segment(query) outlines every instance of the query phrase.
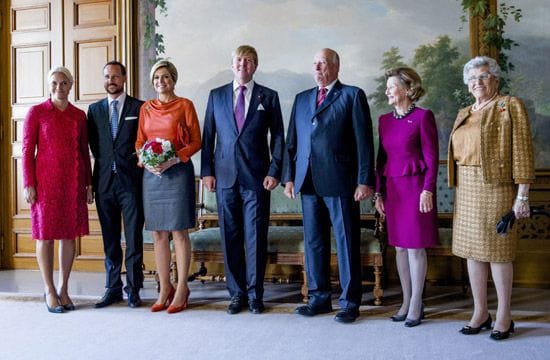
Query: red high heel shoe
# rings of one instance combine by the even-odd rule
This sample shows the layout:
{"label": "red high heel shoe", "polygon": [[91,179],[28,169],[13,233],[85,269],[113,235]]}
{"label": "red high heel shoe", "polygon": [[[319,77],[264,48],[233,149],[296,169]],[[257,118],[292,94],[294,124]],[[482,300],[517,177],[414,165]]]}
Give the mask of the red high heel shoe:
{"label": "red high heel shoe", "polygon": [[190,292],[190,290],[188,290],[186,297],[186,298],[183,304],[179,306],[175,306],[171,304],[170,305],[167,310],[168,311],[166,312],[171,314],[180,312],[184,310],[188,307],[188,303]]}
{"label": "red high heel shoe", "polygon": [[151,311],[154,312],[158,312],[163,310],[170,306],[167,305],[170,304],[172,301],[175,295],[175,288],[172,286],[169,293],[167,298],[165,302],[163,303],[156,303],[151,306]]}

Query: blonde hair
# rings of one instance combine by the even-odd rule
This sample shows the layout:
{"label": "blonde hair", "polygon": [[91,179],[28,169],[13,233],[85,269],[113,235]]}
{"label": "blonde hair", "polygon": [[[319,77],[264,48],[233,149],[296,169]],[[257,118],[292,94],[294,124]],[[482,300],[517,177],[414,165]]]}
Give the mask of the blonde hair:
{"label": "blonde hair", "polygon": [[425,91],[422,85],[421,79],[419,75],[414,69],[407,67],[399,67],[386,71],[385,76],[386,79],[393,77],[397,77],[407,90],[407,95],[411,101],[415,102],[425,94]]}
{"label": "blonde hair", "polygon": [[256,51],[255,48],[249,45],[242,45],[235,49],[232,53],[232,58],[239,56],[251,55],[253,59],[256,66],[258,65],[258,56]]}
{"label": "blonde hair", "polygon": [[47,83],[50,84],[51,82],[51,77],[56,73],[60,73],[64,75],[72,86],[73,82],[74,84],[74,80],[72,75],[70,71],[66,68],[62,66],[55,66],[48,72],[47,77]]}
{"label": "blonde hair", "polygon": [[159,69],[164,67],[167,68],[167,69],[171,76],[174,83],[177,83],[178,77],[178,72],[174,64],[166,59],[160,59],[153,65],[151,70],[150,73],[150,79],[151,83],[153,83],[153,79],[155,72]]}

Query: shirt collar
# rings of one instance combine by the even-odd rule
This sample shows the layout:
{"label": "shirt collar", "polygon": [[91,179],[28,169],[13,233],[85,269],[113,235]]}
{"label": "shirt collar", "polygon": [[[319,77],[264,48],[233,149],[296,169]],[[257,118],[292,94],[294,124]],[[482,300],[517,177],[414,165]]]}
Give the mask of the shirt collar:
{"label": "shirt collar", "polygon": [[[327,90],[327,94],[329,93],[334,86],[338,80],[339,79],[335,79],[335,80],[323,88],[326,88]],[[319,91],[321,88],[322,87],[318,87]]]}
{"label": "shirt collar", "polygon": [[[253,79],[247,83],[243,84],[247,89],[247,93],[250,93],[254,86],[254,81]],[[233,81],[233,91],[236,92],[239,88],[241,85],[238,81],[234,80]]]}
{"label": "shirt collar", "polygon": [[107,99],[108,99],[108,103],[109,107],[110,107],[113,100],[118,100],[118,105],[121,106],[124,102],[126,97],[126,93],[124,92],[122,92],[116,99],[112,98],[110,94],[108,94]]}

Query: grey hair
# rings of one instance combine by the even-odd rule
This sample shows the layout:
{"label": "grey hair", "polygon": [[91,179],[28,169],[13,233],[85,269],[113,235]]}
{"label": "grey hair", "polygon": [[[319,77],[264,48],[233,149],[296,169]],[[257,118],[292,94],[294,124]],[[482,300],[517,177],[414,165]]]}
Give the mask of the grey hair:
{"label": "grey hair", "polygon": [[56,73],[60,73],[64,75],[67,79],[72,86],[74,82],[74,81],[73,77],[70,71],[66,68],[62,66],[55,66],[48,72],[47,77],[47,83],[50,84],[51,82],[51,77]]}
{"label": "grey hair", "polygon": [[177,83],[178,77],[178,72],[174,64],[166,59],[160,59],[153,65],[151,70],[150,73],[150,77],[151,83],[153,83],[153,79],[155,72],[159,69],[164,67],[167,68],[167,69],[171,76],[173,81],[174,81],[174,84]]}
{"label": "grey hair", "polygon": [[469,61],[464,65],[463,78],[464,84],[468,85],[468,81],[469,73],[472,69],[478,68],[484,66],[489,66],[489,71],[494,77],[498,79],[501,75],[501,71],[500,67],[497,62],[497,61],[490,57],[484,56],[477,56]]}

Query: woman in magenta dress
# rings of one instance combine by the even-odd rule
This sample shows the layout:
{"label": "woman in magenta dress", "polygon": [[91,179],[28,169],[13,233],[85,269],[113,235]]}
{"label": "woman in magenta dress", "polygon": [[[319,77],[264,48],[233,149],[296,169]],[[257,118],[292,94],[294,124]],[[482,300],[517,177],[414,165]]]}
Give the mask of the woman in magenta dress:
{"label": "woman in magenta dress", "polygon": [[[61,313],[67,310],[75,310],[68,293],[68,282],[75,254],[75,238],[89,233],[87,203],[92,203],[91,173],[85,113],[68,102],[68,98],[73,82],[72,74],[65,67],[56,67],[49,72],[47,78],[51,96],[47,101],[32,107],[27,114],[24,126],[23,151],[24,199],[31,205],[32,235],[36,242],[36,255],[45,288],[44,299],[49,312]],[[57,291],[53,279],[54,243],[55,239],[59,240],[59,280]]]}
{"label": "woman in magenta dress", "polygon": [[390,70],[385,73],[387,81],[386,95],[389,103],[394,109],[391,113],[382,115],[379,120],[379,148],[377,164],[377,187],[375,195],[375,207],[386,219],[389,245],[395,246],[397,267],[403,294],[403,302],[397,314],[391,317],[392,321],[405,321],[405,326],[410,327],[419,325],[423,316],[422,295],[427,268],[427,260],[425,248],[434,246],[438,243],[437,212],[435,200],[436,182],[438,167],[438,135],[434,115],[430,110],[416,107],[415,103],[425,92],[421,85],[420,76],[412,69],[403,67]]}

